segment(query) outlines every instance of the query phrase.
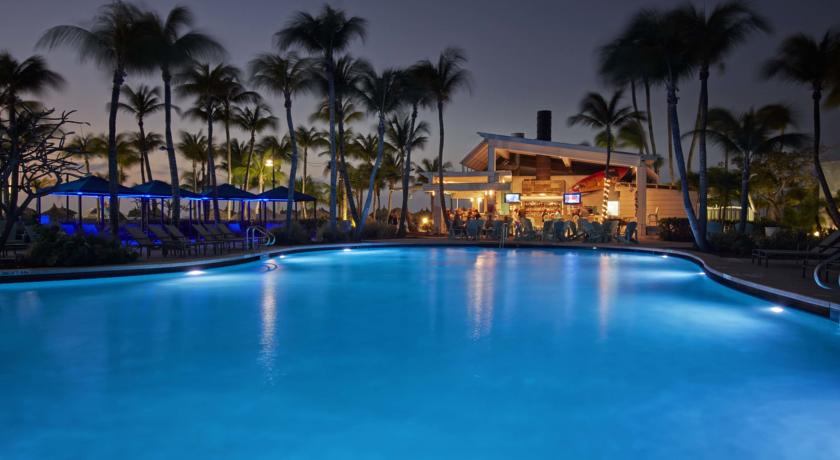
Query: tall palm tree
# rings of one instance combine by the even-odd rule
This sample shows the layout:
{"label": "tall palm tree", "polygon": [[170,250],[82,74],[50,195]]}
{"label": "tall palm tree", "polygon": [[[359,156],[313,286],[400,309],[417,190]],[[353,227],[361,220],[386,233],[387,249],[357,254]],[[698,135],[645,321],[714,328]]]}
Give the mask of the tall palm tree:
{"label": "tall palm tree", "polygon": [[[729,0],[714,7],[710,14],[706,14],[705,9],[699,10],[692,4],[687,4],[678,10],[686,26],[687,42],[691,44],[698,65],[700,85],[699,110],[697,117],[698,166],[698,215],[700,232],[706,235],[707,217],[708,182],[706,171],[707,167],[706,134],[708,123],[708,81],[711,65],[722,65],[724,59],[739,45],[745,42],[750,35],[759,31],[770,32],[770,25],[745,2],[740,0]],[[692,158],[690,152],[688,162],[690,167]]]}
{"label": "tall palm tree", "polygon": [[[419,163],[415,163],[413,167],[415,173],[415,177],[414,179],[417,184],[428,184],[432,182],[426,176],[431,173],[436,173],[440,170],[446,171],[452,169],[452,162],[447,161],[440,165],[438,158],[429,159],[424,157]],[[431,206],[433,207],[434,196],[430,196]]]}
{"label": "tall palm tree", "polygon": [[331,169],[330,176],[330,227],[335,230],[337,223],[337,197],[336,193],[337,179],[336,171],[335,92],[334,69],[335,55],[344,51],[356,39],[364,40],[366,33],[366,21],[358,17],[348,17],[344,12],[325,5],[316,17],[306,12],[297,12],[283,29],[275,34],[276,43],[283,49],[298,45],[305,50],[320,57],[328,82],[328,95],[330,114],[329,132]]}
{"label": "tall palm tree", "polygon": [[402,202],[397,237],[404,237],[407,231],[406,221],[408,214],[408,199],[412,165],[411,154],[415,148],[425,148],[429,133],[429,125],[423,121],[417,124],[418,111],[420,107],[428,107],[432,100],[432,94],[423,82],[422,67],[418,64],[408,69],[405,73],[403,81],[403,97],[407,105],[411,107],[410,120],[406,127],[404,120],[399,124],[392,123],[391,127],[394,128],[395,134],[399,134],[396,138],[400,140],[397,144],[402,146],[404,156],[402,163],[404,170],[402,176]]}
{"label": "tall palm tree", "polygon": [[177,90],[182,97],[194,97],[196,106],[190,111],[191,116],[205,120],[207,124],[207,137],[208,141],[207,150],[207,166],[213,204],[214,220],[217,224],[220,220],[217,184],[215,169],[213,141],[213,125],[219,115],[221,104],[220,100],[227,86],[227,82],[236,76],[237,70],[232,66],[221,64],[212,67],[207,64],[196,63],[179,75],[178,80],[181,82]]}
{"label": "tall palm tree", "polygon": [[189,8],[178,6],[171,10],[164,19],[153,13],[148,13],[145,19],[148,28],[147,47],[152,50],[155,62],[160,70],[164,90],[165,140],[172,190],[172,222],[177,225],[180,218],[180,193],[177,160],[172,133],[172,77],[199,59],[216,59],[224,56],[224,49],[215,39],[199,31],[189,30],[195,21]]}
{"label": "tall palm tree", "polygon": [[[118,168],[117,175],[119,184],[124,184],[127,180],[126,170],[132,168],[136,165],[141,164],[141,157],[139,152],[132,141],[130,134],[126,133],[119,133],[116,137],[117,166]],[[107,135],[100,135],[93,138],[91,144],[91,148],[98,152],[100,156],[107,156],[109,149],[109,141]]]}
{"label": "tall palm tree", "polygon": [[80,158],[84,161],[86,175],[91,175],[90,160],[100,156],[100,152],[96,149],[93,148],[95,137],[91,132],[74,136],[66,146],[66,151],[70,153],[75,157]]}
{"label": "tall palm tree", "polygon": [[145,15],[136,6],[120,1],[115,1],[101,7],[89,29],[71,25],[56,26],[47,30],[37,44],[51,49],[61,45],[65,45],[76,48],[82,60],[91,60],[113,75],[108,126],[108,165],[110,208],[109,216],[112,235],[117,235],[119,216],[118,195],[117,137],[116,126],[121,89],[128,71],[144,71],[150,69],[152,62],[148,47],[144,46],[144,38],[148,36],[148,25],[144,20]]}
{"label": "tall palm tree", "polygon": [[[301,182],[301,193],[307,193],[306,188],[309,179],[308,172],[308,154],[311,149],[328,146],[328,142],[322,132],[313,127],[307,127],[300,125],[295,131],[295,142],[302,151],[303,165],[303,181]],[[304,217],[307,217],[306,207],[303,208]]]}
{"label": "tall palm tree", "polygon": [[[17,166],[21,160],[19,141],[21,130],[18,126],[18,110],[24,103],[19,99],[23,94],[38,95],[49,89],[60,88],[64,82],[62,77],[48,68],[45,60],[39,56],[33,56],[19,62],[9,52],[0,52],[0,114],[4,108],[9,116],[5,127],[0,123],[0,128],[5,128],[9,143],[8,157],[4,158],[6,166],[0,174],[0,184],[4,184],[0,191],[0,211],[4,211],[5,219],[5,224],[0,231],[0,248],[7,240],[15,220],[14,216],[18,215],[19,174],[20,168]],[[7,190],[5,184],[9,183],[14,185]]]}
{"label": "tall palm tree", "polygon": [[840,213],[821,164],[821,109],[822,93],[840,58],[840,31],[830,30],[818,39],[802,34],[793,35],[782,42],[775,57],[767,61],[762,68],[762,73],[765,78],[777,78],[790,82],[810,87],[813,106],[813,160],[817,178],[823,193],[826,209],[835,226],[840,228]]}
{"label": "tall palm tree", "polygon": [[144,122],[146,117],[162,110],[165,106],[160,99],[160,87],[151,88],[146,85],[142,84],[135,89],[127,85],[121,88],[122,94],[125,98],[125,102],[120,102],[118,109],[134,116],[138,124],[140,145],[138,146],[141,160],[141,171],[144,182],[147,177],[149,181],[153,180],[149,159],[149,146],[145,144],[146,136]]}
{"label": "tall palm tree", "polygon": [[[222,121],[225,135],[225,147],[229,166],[232,162],[230,157],[231,153],[230,125],[235,122],[238,105],[243,104],[261,104],[261,99],[260,95],[253,91],[247,90],[240,80],[240,73],[239,69],[231,67],[234,70],[228,78],[226,78],[218,96],[219,102],[219,107],[217,121]],[[228,168],[228,182],[232,184],[232,171]]]}
{"label": "tall palm tree", "polygon": [[741,204],[738,232],[744,233],[746,228],[749,192],[750,168],[753,159],[787,147],[798,148],[807,142],[807,135],[785,132],[787,127],[793,125],[793,115],[788,107],[781,105],[768,105],[757,110],[751,109],[738,116],[724,109],[717,108],[709,111],[709,128],[707,132],[709,138],[723,149],[740,157],[742,167],[740,200]]}
{"label": "tall palm tree", "polygon": [[267,105],[259,103],[252,107],[236,107],[233,120],[241,129],[249,133],[248,156],[247,156],[245,177],[243,183],[243,189],[247,190],[249,182],[249,176],[255,145],[257,135],[269,128],[276,129],[277,125],[277,118],[271,114],[271,109]]}
{"label": "tall palm tree", "polygon": [[159,133],[145,132],[135,132],[128,134],[128,140],[140,158],[141,183],[153,180],[150,171],[149,159],[148,154],[143,156],[143,150],[154,151],[164,145],[163,138]]}
{"label": "tall palm tree", "polygon": [[601,94],[592,92],[587,94],[580,103],[578,113],[568,118],[567,122],[569,126],[582,125],[602,130],[606,135],[606,147],[607,153],[604,172],[604,191],[602,205],[602,218],[606,219],[607,217],[609,195],[611,190],[611,175],[610,170],[612,150],[614,143],[614,130],[627,123],[636,121],[639,117],[638,113],[634,111],[632,107],[620,106],[624,91],[618,90],[612,94],[608,102]]}
{"label": "tall palm tree", "polygon": [[[296,181],[298,158],[298,140],[292,117],[292,98],[310,89],[309,76],[310,61],[301,58],[295,53],[283,54],[264,54],[259,56],[249,64],[251,80],[257,87],[264,88],[274,93],[283,95],[287,124],[289,143],[292,152],[289,178],[289,192],[286,210],[286,230],[291,231],[292,208],[295,201],[295,193],[294,186]],[[308,132],[304,132],[304,178],[306,174],[306,154],[312,145],[312,138]]]}
{"label": "tall palm tree", "polygon": [[471,83],[471,73],[463,67],[467,61],[465,53],[459,48],[450,47],[445,49],[435,62],[428,60],[422,61],[416,65],[416,70],[423,80],[437,107],[439,144],[438,157],[438,165],[442,167],[438,172],[439,189],[438,191],[441,210],[446,230],[450,227],[449,217],[446,211],[446,206],[444,194],[443,165],[444,137],[444,123],[443,114],[445,106],[450,103],[455,94],[459,91],[465,89],[470,89]]}
{"label": "tall palm tree", "polygon": [[404,102],[401,96],[401,89],[402,71],[393,69],[385,69],[379,74],[370,66],[361,76],[357,93],[357,99],[370,115],[376,116],[378,120],[377,131],[377,155],[371,171],[368,187],[368,194],[360,216],[360,224],[357,228],[356,237],[360,238],[370,209],[374,186],[382,161],[385,144],[385,129],[387,116],[397,110]]}
{"label": "tall palm tree", "polygon": [[177,145],[178,150],[192,165],[192,190],[196,192],[200,192],[200,184],[203,180],[199,174],[198,167],[200,164],[202,173],[207,159],[207,139],[200,130],[196,133],[191,133],[184,131],[180,131],[180,141]]}

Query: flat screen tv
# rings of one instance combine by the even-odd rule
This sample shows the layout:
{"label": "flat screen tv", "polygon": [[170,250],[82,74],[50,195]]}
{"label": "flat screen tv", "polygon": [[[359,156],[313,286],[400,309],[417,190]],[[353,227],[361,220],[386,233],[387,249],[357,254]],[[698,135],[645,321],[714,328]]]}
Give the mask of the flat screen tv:
{"label": "flat screen tv", "polygon": [[519,193],[506,193],[505,196],[505,203],[520,203],[521,201],[521,197]]}
{"label": "flat screen tv", "polygon": [[577,205],[581,204],[582,199],[582,195],[579,191],[575,193],[564,193],[564,204],[571,205]]}

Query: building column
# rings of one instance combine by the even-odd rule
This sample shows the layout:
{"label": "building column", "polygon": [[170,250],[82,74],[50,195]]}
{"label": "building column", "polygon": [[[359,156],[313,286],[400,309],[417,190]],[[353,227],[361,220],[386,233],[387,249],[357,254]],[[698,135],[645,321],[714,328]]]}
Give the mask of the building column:
{"label": "building column", "polygon": [[489,174],[488,177],[488,182],[495,182],[496,162],[495,148],[492,143],[488,142],[488,163],[487,170]]}
{"label": "building column", "polygon": [[439,202],[439,199],[436,199],[436,194],[433,190],[431,193],[430,191],[431,203],[431,208],[433,228],[433,233],[437,234],[440,233],[442,226],[442,214]]}
{"label": "building column", "polygon": [[647,218],[646,193],[647,187],[647,168],[646,163],[642,160],[640,165],[636,169],[637,188],[636,195],[637,211],[638,233],[639,237],[646,236]]}

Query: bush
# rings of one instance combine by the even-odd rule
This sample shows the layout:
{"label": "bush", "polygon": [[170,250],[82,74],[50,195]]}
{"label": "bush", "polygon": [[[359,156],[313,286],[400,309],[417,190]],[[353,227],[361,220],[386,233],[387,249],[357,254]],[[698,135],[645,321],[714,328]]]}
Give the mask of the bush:
{"label": "bush", "polygon": [[370,221],[366,223],[362,233],[362,239],[387,239],[396,237],[397,228],[391,225],[382,222]]}
{"label": "bush", "polygon": [[118,264],[134,261],[137,257],[137,253],[121,245],[119,241],[105,237],[80,234],[70,236],[60,231],[58,227],[38,227],[38,237],[26,256],[25,263],[32,266],[61,267]]}
{"label": "bush", "polygon": [[694,241],[689,222],[687,218],[675,218],[664,218],[659,220],[658,229],[659,238],[665,241],[686,242],[690,242]]}
{"label": "bush", "polygon": [[276,240],[276,244],[281,245],[292,245],[307,244],[311,242],[312,238],[311,239],[312,232],[306,229],[302,224],[297,221],[292,221],[288,232],[284,227],[272,229],[272,233]]}
{"label": "bush", "polygon": [[756,247],[754,240],[748,235],[743,235],[736,232],[726,232],[707,235],[707,239],[710,246],[713,251],[719,253],[740,256],[747,256],[752,254],[752,250]]}
{"label": "bush", "polygon": [[819,243],[819,239],[804,231],[787,229],[780,229],[771,237],[761,236],[756,239],[756,247],[764,249],[793,250],[804,250]]}
{"label": "bush", "polygon": [[323,225],[317,230],[316,241],[323,243],[339,243],[346,242],[350,240],[351,235],[338,229],[331,229],[329,223]]}

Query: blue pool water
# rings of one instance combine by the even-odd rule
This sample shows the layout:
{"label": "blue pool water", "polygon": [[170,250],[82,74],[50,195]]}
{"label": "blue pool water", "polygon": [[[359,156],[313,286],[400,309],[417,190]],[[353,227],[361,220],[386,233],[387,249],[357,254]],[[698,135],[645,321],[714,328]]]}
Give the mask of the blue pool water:
{"label": "blue pool water", "polygon": [[594,251],[410,248],[319,252],[274,259],[278,268],[270,272],[260,263],[190,275],[184,274],[0,286],[0,458],[110,459],[161,458],[293,459],[592,458],[840,458],[840,340],[836,323],[771,304],[721,286],[703,276],[695,264],[671,257]]}

